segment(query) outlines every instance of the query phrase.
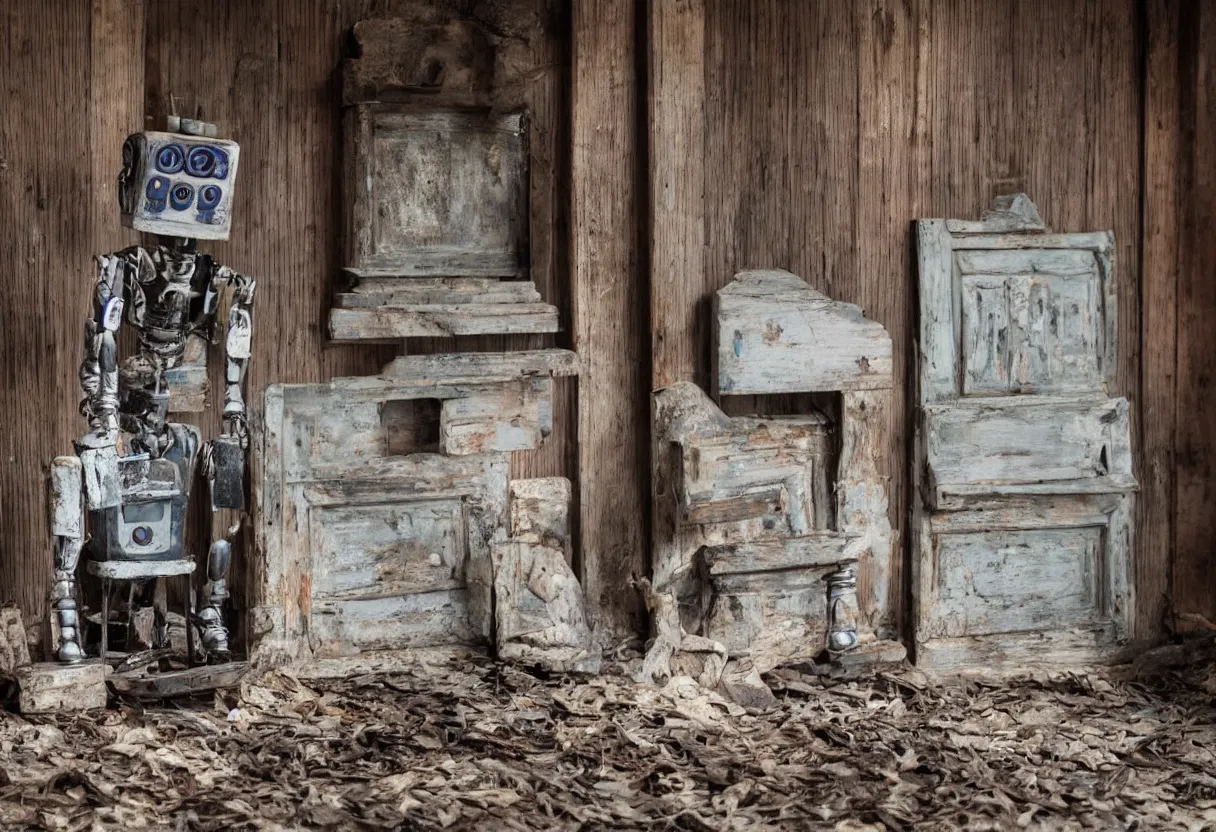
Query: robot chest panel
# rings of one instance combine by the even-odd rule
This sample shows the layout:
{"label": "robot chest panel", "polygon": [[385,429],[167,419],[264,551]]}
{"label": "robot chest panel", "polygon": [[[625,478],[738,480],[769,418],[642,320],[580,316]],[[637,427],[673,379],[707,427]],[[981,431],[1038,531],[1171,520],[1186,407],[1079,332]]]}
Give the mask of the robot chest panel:
{"label": "robot chest panel", "polygon": [[145,306],[144,313],[145,323],[154,328],[178,331],[185,329],[192,317],[192,308],[196,302],[198,294],[192,285],[190,279],[174,275],[171,277],[165,276],[145,288]]}

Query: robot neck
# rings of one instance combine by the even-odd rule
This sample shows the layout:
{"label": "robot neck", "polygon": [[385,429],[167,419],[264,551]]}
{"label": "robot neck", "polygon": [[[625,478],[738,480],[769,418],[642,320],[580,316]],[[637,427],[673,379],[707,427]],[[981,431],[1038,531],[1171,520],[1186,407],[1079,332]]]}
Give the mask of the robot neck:
{"label": "robot neck", "polygon": [[158,235],[157,236],[158,243],[162,246],[172,249],[185,252],[192,253],[197,250],[197,240],[190,238],[186,238]]}

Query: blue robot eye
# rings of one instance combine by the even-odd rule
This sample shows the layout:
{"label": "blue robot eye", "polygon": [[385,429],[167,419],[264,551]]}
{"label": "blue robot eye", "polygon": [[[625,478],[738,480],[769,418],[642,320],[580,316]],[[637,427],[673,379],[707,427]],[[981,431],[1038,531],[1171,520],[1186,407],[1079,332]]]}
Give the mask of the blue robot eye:
{"label": "blue robot eye", "polygon": [[159,171],[168,174],[173,174],[181,171],[185,163],[185,157],[182,148],[178,145],[170,145],[163,146],[157,153],[156,160],[156,166]]}
{"label": "blue robot eye", "polygon": [[215,179],[222,180],[227,178],[229,171],[229,157],[226,151],[219,148],[212,148],[216,159],[214,171],[212,175]]}
{"label": "blue robot eye", "polygon": [[146,187],[146,195],[149,200],[156,201],[164,201],[168,195],[169,183],[168,179],[158,176],[154,176],[148,180]]}
{"label": "blue robot eye", "polygon": [[209,146],[197,146],[190,150],[185,162],[186,172],[192,176],[204,178],[211,176],[216,167],[217,161],[214,149]]}
{"label": "blue robot eye", "polygon": [[219,203],[222,197],[222,189],[218,186],[211,183],[200,188],[198,199],[198,210],[205,211],[213,210]]}
{"label": "blue robot eye", "polygon": [[194,188],[190,185],[186,183],[176,183],[174,186],[170,195],[170,204],[176,210],[187,210],[193,201],[194,193]]}

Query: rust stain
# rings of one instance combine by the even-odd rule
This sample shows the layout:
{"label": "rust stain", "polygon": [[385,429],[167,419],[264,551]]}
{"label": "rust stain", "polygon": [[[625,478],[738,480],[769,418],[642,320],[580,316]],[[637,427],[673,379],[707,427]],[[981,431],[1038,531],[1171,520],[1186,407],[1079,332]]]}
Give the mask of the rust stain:
{"label": "rust stain", "polygon": [[772,344],[778,342],[783,332],[783,328],[775,321],[770,321],[766,323],[764,332],[762,337],[765,343]]}
{"label": "rust stain", "polygon": [[301,616],[306,619],[311,615],[311,573],[306,573],[301,576],[299,580],[299,589],[298,606]]}

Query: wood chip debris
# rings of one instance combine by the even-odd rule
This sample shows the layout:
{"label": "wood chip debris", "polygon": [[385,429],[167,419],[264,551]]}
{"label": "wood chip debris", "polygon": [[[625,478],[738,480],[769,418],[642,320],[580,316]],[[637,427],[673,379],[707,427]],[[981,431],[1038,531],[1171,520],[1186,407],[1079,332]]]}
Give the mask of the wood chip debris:
{"label": "wood chip debris", "polygon": [[1151,676],[1120,678],[1115,672],[1039,673],[1012,681],[933,682],[908,666],[865,679],[831,680],[783,668],[764,676],[778,702],[766,711],[747,711],[679,676],[662,687],[634,684],[619,665],[598,678],[542,678],[479,658],[464,658],[337,680],[304,680],[281,670],[252,678],[208,701],[149,707],[126,703],[98,714],[25,717],[0,711],[0,827],[60,830],[223,829],[476,829],[529,830],[643,829],[734,830],[779,829],[1216,829],[1216,664],[1208,660],[1181,670],[1153,666]]}

